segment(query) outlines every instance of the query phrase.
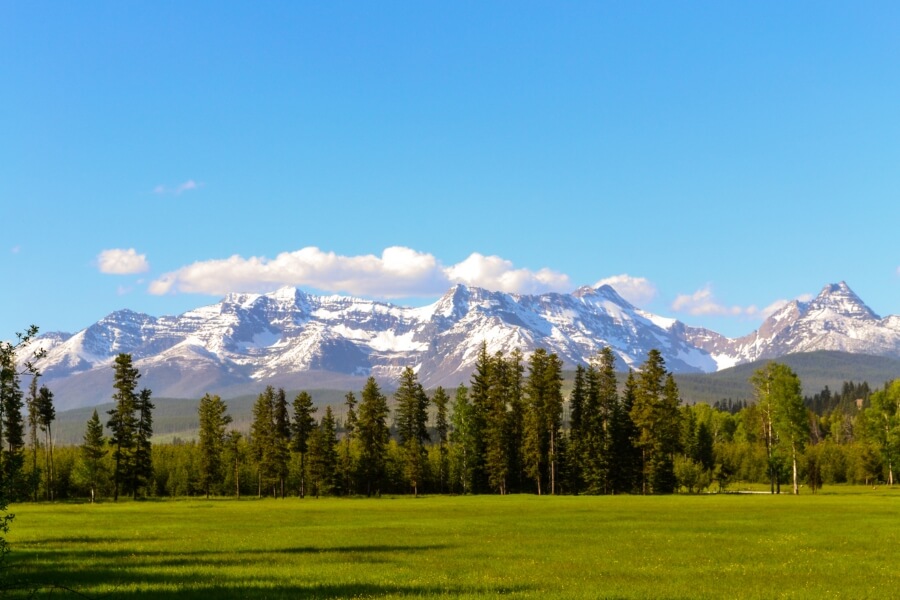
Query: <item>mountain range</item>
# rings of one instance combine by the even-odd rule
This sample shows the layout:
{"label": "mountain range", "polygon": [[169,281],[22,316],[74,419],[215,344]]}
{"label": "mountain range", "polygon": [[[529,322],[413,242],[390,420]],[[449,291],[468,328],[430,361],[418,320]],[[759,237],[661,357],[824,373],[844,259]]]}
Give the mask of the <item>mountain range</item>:
{"label": "mountain range", "polygon": [[312,295],[292,287],[265,294],[230,294],[220,302],[175,316],[156,317],[127,310],[117,311],[75,334],[51,332],[32,342],[47,352],[38,365],[61,410],[109,401],[112,390],[112,362],[118,353],[130,353],[142,375],[141,385],[151,388],[156,396],[191,398],[210,392],[228,396],[255,392],[268,384],[294,389],[305,387],[357,389],[369,374],[391,387],[402,369],[412,365],[425,387],[467,383],[482,341],[490,353],[518,348],[528,353],[540,346],[558,354],[568,367],[587,363],[604,345],[612,348],[623,368],[640,366],[650,348],[660,349],[669,369],[678,373],[704,373],[754,361],[795,353],[828,350],[900,358],[900,316],[878,317],[844,282],[826,285],[814,300],[790,302],[769,317],[756,332],[736,339],[644,311],[628,303],[611,286],[583,287],[570,294],[515,295],[457,284],[432,305],[412,308],[351,297]]}

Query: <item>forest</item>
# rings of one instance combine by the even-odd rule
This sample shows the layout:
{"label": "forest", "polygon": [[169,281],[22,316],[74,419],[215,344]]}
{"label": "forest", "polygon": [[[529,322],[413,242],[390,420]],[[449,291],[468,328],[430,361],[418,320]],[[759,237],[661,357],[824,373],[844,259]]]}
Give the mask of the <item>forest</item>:
{"label": "forest", "polygon": [[284,390],[267,387],[254,402],[252,423],[246,432],[232,428],[226,401],[209,393],[198,401],[198,439],[154,444],[152,391],[138,388],[140,376],[127,353],[116,357],[112,410],[102,416],[95,411],[86,424],[81,445],[53,446],[54,396],[34,371],[25,393],[11,351],[4,354],[0,384],[0,470],[7,497],[12,501],[197,496],[292,496],[413,494],[661,494],[735,490],[742,483],[765,483],[774,494],[789,484],[793,494],[835,483],[892,484],[900,443],[900,380],[886,383],[882,390],[847,381],[839,392],[825,389],[811,397],[802,397],[800,381],[789,367],[772,361],[751,376],[755,401],[682,404],[676,383],[658,350],[649,352],[646,362],[619,382],[613,352],[606,347],[587,367],[577,367],[571,392],[564,398],[562,360],[540,348],[525,359],[522,351],[490,355],[483,343],[469,386],[424,390],[412,368],[406,368],[391,399],[371,377],[360,392],[347,392],[340,420],[329,405],[320,416],[313,397],[302,391],[290,400]]}

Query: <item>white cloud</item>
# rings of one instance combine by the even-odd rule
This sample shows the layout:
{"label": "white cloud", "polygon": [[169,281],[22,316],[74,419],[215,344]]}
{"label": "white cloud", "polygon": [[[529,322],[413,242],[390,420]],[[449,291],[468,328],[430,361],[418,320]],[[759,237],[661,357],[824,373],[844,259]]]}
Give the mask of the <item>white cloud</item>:
{"label": "white cloud", "polygon": [[568,276],[546,269],[535,271],[514,268],[511,262],[496,256],[486,256],[474,253],[461,263],[446,268],[432,255],[404,247],[388,247],[380,255],[341,256],[333,252],[325,252],[316,247],[307,247],[296,251],[282,253],[274,258],[233,256],[229,258],[197,262],[162,276],[149,284],[150,293],[158,295],[177,292],[220,295],[230,292],[265,292],[287,285],[306,286],[329,292],[385,297],[431,296],[442,293],[453,282],[516,293],[536,293],[569,290]]}
{"label": "white cloud", "polygon": [[[746,317],[760,320],[764,320],[788,304],[790,300],[780,299],[773,302],[761,309],[754,305],[743,307],[736,305],[728,306],[718,302],[712,291],[711,285],[707,285],[690,295],[684,294],[678,295],[672,304],[671,309],[677,312],[685,312],[692,315]],[[810,294],[805,294],[798,297],[798,301],[807,301],[814,297]]]}
{"label": "white cloud", "polygon": [[692,294],[680,294],[674,300],[671,307],[675,312],[686,312],[692,315],[723,316],[755,315],[759,310],[754,306],[743,308],[739,306],[733,306],[729,307],[718,302],[715,298],[710,285],[706,285]]}
{"label": "white cloud", "polygon": [[11,248],[11,253],[14,254],[18,254],[21,252],[21,248],[20,244],[15,246]]}
{"label": "white cloud", "polygon": [[595,288],[604,285],[608,285],[614,288],[618,294],[635,306],[643,306],[657,296],[657,289],[654,284],[645,278],[641,277],[635,277],[625,274],[621,274],[602,279],[594,285]]}
{"label": "white cloud", "polygon": [[149,264],[144,254],[138,254],[132,247],[131,249],[112,249],[104,250],[98,255],[97,260],[98,267],[101,273],[122,275],[142,273],[149,270]]}
{"label": "white cloud", "polygon": [[551,291],[569,291],[571,287],[568,276],[545,268],[535,272],[525,269],[516,269],[510,261],[497,256],[485,256],[474,252],[464,261],[445,269],[447,279],[451,282],[486,288],[490,290],[526,294],[536,294]]}
{"label": "white cloud", "polygon": [[184,192],[198,189],[204,185],[202,182],[198,182],[192,179],[191,179],[172,187],[162,184],[155,186],[152,192],[159,195],[179,195]]}

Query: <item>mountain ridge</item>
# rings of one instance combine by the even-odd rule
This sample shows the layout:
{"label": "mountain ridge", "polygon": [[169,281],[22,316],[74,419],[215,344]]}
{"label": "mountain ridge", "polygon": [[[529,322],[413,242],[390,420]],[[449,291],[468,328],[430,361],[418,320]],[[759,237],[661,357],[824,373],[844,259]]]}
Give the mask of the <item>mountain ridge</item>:
{"label": "mountain ridge", "polygon": [[751,334],[734,339],[636,308],[609,286],[582,287],[568,294],[517,295],[461,285],[453,286],[434,303],[421,307],[407,307],[347,296],[317,296],[289,286],[267,294],[230,293],[219,302],[172,316],[155,317],[123,308],[74,334],[51,332],[34,341],[47,352],[38,365],[65,408],[95,404],[109,397],[113,360],[119,352],[131,353],[143,376],[142,382],[159,395],[185,397],[257,388],[273,382],[289,387],[328,383],[354,383],[370,375],[387,384],[395,380],[404,367],[413,366],[425,386],[453,386],[467,381],[483,340],[490,354],[520,349],[527,354],[540,346],[557,353],[568,367],[586,363],[605,346],[611,346],[621,369],[639,367],[651,348],[660,350],[669,369],[678,373],[700,373],[797,352],[832,350],[900,358],[900,316],[878,317],[844,282],[826,285],[815,299],[786,303]]}

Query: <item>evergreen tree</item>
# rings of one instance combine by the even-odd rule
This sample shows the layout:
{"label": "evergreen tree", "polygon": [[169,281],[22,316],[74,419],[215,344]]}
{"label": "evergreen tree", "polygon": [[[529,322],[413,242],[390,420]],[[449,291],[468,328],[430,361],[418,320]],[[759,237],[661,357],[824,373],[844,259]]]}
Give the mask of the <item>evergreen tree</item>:
{"label": "evergreen tree", "polygon": [[[31,450],[31,480],[32,500],[37,503],[40,484],[40,469],[38,465],[38,452],[40,445],[38,434],[40,424],[40,420],[38,408],[38,376],[34,375],[32,379],[28,397],[26,401],[28,418],[29,434],[29,443]],[[48,485],[47,492],[49,501],[50,486],[48,477]]]}
{"label": "evergreen tree", "polygon": [[354,477],[354,473],[355,467],[353,453],[353,442],[357,425],[357,420],[355,408],[357,403],[355,396],[352,392],[348,392],[345,398],[345,405],[348,409],[343,423],[344,435],[340,443],[341,447],[340,461],[341,479],[344,493],[350,495],[355,492]]}
{"label": "evergreen tree", "polygon": [[277,443],[275,429],[275,389],[271,386],[267,386],[264,392],[259,395],[252,409],[253,418],[250,431],[250,451],[257,468],[257,487],[258,497],[262,497],[262,490],[277,482],[278,470]]}
{"label": "evergreen tree", "polygon": [[233,480],[235,487],[235,495],[240,500],[241,491],[240,474],[246,451],[242,434],[238,431],[233,429],[225,436],[224,443],[224,460],[228,465],[230,470],[233,475]]}
{"label": "evergreen tree", "polygon": [[482,341],[470,383],[468,398],[472,408],[471,424],[474,446],[471,464],[473,479],[473,491],[479,492],[487,488],[487,476],[485,472],[485,431],[488,409],[490,385],[490,370],[492,366],[491,358],[488,353],[486,341]]}
{"label": "evergreen tree", "polygon": [[538,348],[529,359],[529,374],[525,386],[527,402],[526,409],[524,455],[527,473],[535,482],[539,496],[543,492],[542,479],[547,476],[549,480],[548,492],[553,495],[557,492],[556,483],[558,452],[557,446],[562,414],[562,363],[555,354],[548,354],[544,349]]}
{"label": "evergreen tree", "polygon": [[136,406],[137,418],[137,424],[135,430],[135,442],[134,457],[132,469],[132,493],[135,498],[139,489],[149,485],[153,477],[152,448],[153,423],[152,412],[155,407],[151,400],[151,390],[144,388],[139,393]]}
{"label": "evergreen tree", "polygon": [[642,477],[641,493],[670,493],[675,490],[676,483],[674,475],[674,455],[679,446],[680,428],[679,398],[674,379],[666,369],[664,359],[658,350],[652,348],[637,377],[634,393],[634,403],[630,412],[632,420],[638,430],[637,446],[641,451]]}
{"label": "evergreen tree", "polygon": [[637,383],[633,369],[629,371],[621,401],[615,404],[612,411],[610,430],[610,442],[607,461],[610,466],[610,485],[613,493],[628,493],[641,489],[640,485],[643,479],[641,458],[642,454],[637,443],[640,434],[631,417]]}
{"label": "evergreen tree", "polygon": [[285,497],[285,483],[289,471],[291,436],[291,425],[288,410],[288,405],[284,389],[280,388],[276,391],[273,408],[274,436],[273,440],[274,450],[273,458],[275,471],[278,481],[278,490],[282,499]]}
{"label": "evergreen tree", "polygon": [[430,438],[427,430],[428,410],[429,400],[416,375],[411,367],[406,367],[401,375],[399,386],[394,395],[396,408],[395,422],[404,460],[404,474],[416,497],[418,497],[419,486],[424,480],[427,453],[424,445]]}
{"label": "evergreen tree", "polygon": [[510,468],[510,443],[508,431],[509,420],[507,416],[509,367],[501,352],[497,352],[491,360],[487,373],[487,382],[486,395],[483,406],[483,452],[484,468],[490,488],[505,496]]}
{"label": "evergreen tree", "polygon": [[226,428],[232,421],[232,417],[227,414],[227,406],[218,395],[207,394],[200,400],[198,408],[199,428],[199,442],[201,481],[207,497],[209,499],[211,487],[222,479],[222,459],[225,446]]}
{"label": "evergreen tree", "polygon": [[380,495],[385,473],[387,454],[387,447],[390,437],[390,433],[387,424],[388,413],[387,400],[381,391],[374,378],[370,376],[362,390],[357,423],[357,433],[360,444],[360,470],[365,483],[367,496]]}
{"label": "evergreen tree", "polygon": [[103,435],[103,428],[96,408],[87,422],[81,450],[81,472],[85,481],[88,485],[90,492],[91,503],[95,502],[98,489],[105,479],[106,474],[103,464],[103,459],[107,452],[105,439]]}
{"label": "evergreen tree", "polygon": [[[9,545],[4,536],[8,533],[14,515],[6,513],[11,496],[15,493],[14,485],[20,474],[21,463],[17,460],[15,454],[9,455],[3,450],[4,435],[9,436],[5,429],[8,417],[8,409],[18,406],[18,417],[21,423],[21,393],[19,389],[16,353],[37,336],[38,328],[32,324],[24,334],[16,333],[17,342],[0,342],[0,516],[0,564],[2,564],[9,551]],[[36,376],[39,374],[33,362],[43,355],[43,350],[38,350],[24,362],[24,371]]]}
{"label": "evergreen tree", "polygon": [[580,492],[584,486],[588,464],[593,457],[587,446],[587,429],[585,421],[585,416],[587,389],[585,379],[586,369],[581,365],[576,365],[573,389],[569,397],[569,418],[568,449],[569,480],[568,484],[574,493]]}
{"label": "evergreen tree", "polygon": [[131,355],[122,353],[116,357],[114,365],[114,392],[112,398],[116,406],[107,413],[110,417],[106,427],[110,430],[110,443],[113,452],[114,468],[113,474],[114,492],[114,501],[118,500],[120,487],[131,479],[133,461],[136,444],[135,434],[137,427],[137,420],[134,413],[137,407],[137,396],[135,392],[140,375],[137,369],[133,367]]}
{"label": "evergreen tree", "polygon": [[516,492],[521,492],[525,485],[526,479],[523,458],[525,405],[524,400],[524,373],[523,354],[517,347],[510,354],[505,372],[505,379],[507,410],[507,423],[506,432],[508,447],[508,456],[510,480],[508,488]]}
{"label": "evergreen tree", "polygon": [[435,407],[435,433],[437,438],[439,458],[438,461],[438,472],[437,476],[438,484],[438,491],[443,494],[445,490],[445,482],[448,472],[448,435],[449,429],[448,410],[449,398],[442,386],[438,386],[433,394],[432,401]]}
{"label": "evergreen tree", "polygon": [[44,432],[47,451],[47,464],[48,496],[52,501],[53,497],[52,492],[55,480],[54,447],[52,431],[52,423],[57,415],[53,401],[53,393],[45,386],[41,386],[37,398],[37,412],[40,429]]}
{"label": "evergreen tree", "polygon": [[300,456],[300,498],[306,497],[306,475],[307,467],[306,462],[310,437],[316,427],[316,421],[312,415],[317,410],[310,395],[303,390],[295,398],[293,402],[292,443],[292,450]]}
{"label": "evergreen tree", "polygon": [[474,492],[477,445],[474,410],[468,399],[468,391],[465,385],[460,385],[456,391],[451,418],[450,447],[450,457],[452,480],[459,485],[463,494]]}
{"label": "evergreen tree", "polygon": [[310,437],[308,446],[310,479],[313,491],[317,498],[320,494],[329,494],[333,492],[338,463],[337,448],[336,425],[331,407],[327,406],[323,417],[319,426],[314,429]]}

